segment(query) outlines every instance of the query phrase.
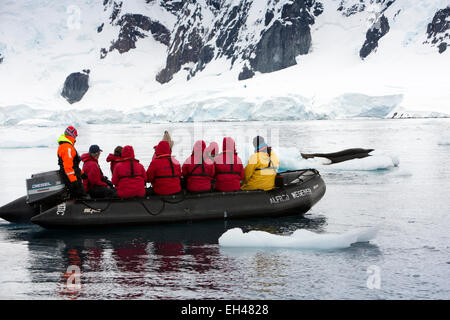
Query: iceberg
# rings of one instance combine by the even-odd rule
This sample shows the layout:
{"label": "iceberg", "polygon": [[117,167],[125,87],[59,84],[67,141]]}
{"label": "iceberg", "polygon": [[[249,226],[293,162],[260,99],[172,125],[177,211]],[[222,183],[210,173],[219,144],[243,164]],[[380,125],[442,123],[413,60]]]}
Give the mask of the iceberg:
{"label": "iceberg", "polygon": [[313,250],[332,250],[348,248],[354,243],[363,242],[367,242],[374,239],[381,226],[375,226],[367,229],[350,231],[342,234],[320,234],[302,229],[297,230],[290,236],[277,235],[262,231],[250,231],[245,233],[239,228],[234,228],[227,231],[218,239],[219,246],[224,247],[247,248],[289,248]]}
{"label": "iceberg", "polygon": [[438,140],[438,145],[443,146],[450,146],[450,137],[447,136],[446,138],[442,138],[439,142]]}
{"label": "iceberg", "polygon": [[20,140],[17,139],[17,138],[13,140],[11,139],[0,140],[0,149],[6,149],[39,148],[48,148],[56,145],[56,140],[54,136],[47,136],[49,137],[33,140],[28,139],[30,138],[24,138]]}
{"label": "iceberg", "polygon": [[297,120],[343,119],[358,118],[385,118],[401,100],[398,96],[374,97],[359,95],[346,95],[337,98],[325,105],[312,108],[312,99],[303,96],[290,94],[265,97],[251,96],[236,96],[227,91],[215,97],[212,91],[189,95],[181,99],[175,97],[161,101],[155,104],[124,108],[73,108],[65,110],[61,108],[49,109],[31,107],[27,105],[16,105],[0,107],[0,125],[22,125],[51,126],[70,122],[76,124],[144,123],[171,122],[245,121],[274,121]]}

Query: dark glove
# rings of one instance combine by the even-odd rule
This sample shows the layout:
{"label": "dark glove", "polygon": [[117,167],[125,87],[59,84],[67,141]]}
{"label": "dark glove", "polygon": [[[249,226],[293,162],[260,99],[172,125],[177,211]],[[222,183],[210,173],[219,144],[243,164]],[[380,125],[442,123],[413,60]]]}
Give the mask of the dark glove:
{"label": "dark glove", "polygon": [[88,175],[84,172],[81,174],[81,178],[84,180],[87,180],[88,179]]}
{"label": "dark glove", "polygon": [[71,182],[70,186],[69,186],[71,194],[73,198],[86,198],[87,196],[87,194],[85,190],[83,185],[78,181],[73,181],[75,182]]}
{"label": "dark glove", "polygon": [[187,187],[187,179],[183,177],[181,177],[180,180],[181,187],[182,189],[186,189]]}
{"label": "dark glove", "polygon": [[107,176],[103,176],[101,180],[107,184],[110,188],[114,188],[114,186],[110,180],[109,180]]}

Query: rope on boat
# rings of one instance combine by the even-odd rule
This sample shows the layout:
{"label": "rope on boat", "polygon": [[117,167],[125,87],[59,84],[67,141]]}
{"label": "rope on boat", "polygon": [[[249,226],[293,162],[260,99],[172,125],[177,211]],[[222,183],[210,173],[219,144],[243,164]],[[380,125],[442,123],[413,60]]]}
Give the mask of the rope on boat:
{"label": "rope on boat", "polygon": [[164,211],[165,207],[165,203],[164,201],[160,201],[162,202],[162,206],[160,210],[156,213],[154,213],[148,208],[147,207],[143,201],[140,201],[140,204],[143,206],[147,213],[153,216],[156,216],[160,214]]}
{"label": "rope on boat", "polygon": [[111,204],[111,202],[107,202],[107,203],[106,207],[102,209],[96,208],[91,206],[87,203],[85,201],[79,200],[80,204],[81,203],[87,207],[91,209],[96,211],[97,212],[103,212],[109,209],[109,208]]}

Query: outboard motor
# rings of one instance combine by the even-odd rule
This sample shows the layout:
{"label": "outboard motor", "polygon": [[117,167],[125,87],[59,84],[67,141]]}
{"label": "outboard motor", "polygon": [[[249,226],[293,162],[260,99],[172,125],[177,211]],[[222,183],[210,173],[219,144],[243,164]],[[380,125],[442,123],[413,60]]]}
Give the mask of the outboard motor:
{"label": "outboard motor", "polygon": [[27,191],[27,203],[32,204],[46,202],[52,202],[56,199],[60,198],[66,191],[66,187],[59,171],[55,169],[55,171],[44,172],[44,173],[33,174],[30,179],[26,179]]}
{"label": "outboard motor", "polygon": [[27,195],[19,198],[1,207],[0,208],[0,218],[15,223],[30,223],[32,217],[40,213],[53,207],[69,198],[69,193],[66,187],[59,171],[55,170],[31,175],[31,178],[26,180],[27,191]]}

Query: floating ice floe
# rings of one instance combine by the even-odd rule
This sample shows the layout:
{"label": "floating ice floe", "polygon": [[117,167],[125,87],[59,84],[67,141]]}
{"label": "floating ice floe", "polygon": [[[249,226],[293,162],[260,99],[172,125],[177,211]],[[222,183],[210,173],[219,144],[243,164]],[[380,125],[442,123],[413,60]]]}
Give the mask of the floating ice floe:
{"label": "floating ice floe", "polygon": [[56,141],[55,137],[53,136],[49,136],[49,137],[42,139],[32,140],[28,139],[18,140],[4,140],[0,139],[0,149],[10,149],[33,148],[47,148],[55,145]]}
{"label": "floating ice floe", "polygon": [[375,155],[364,158],[349,160],[344,162],[333,164],[333,169],[340,170],[368,171],[381,170],[389,169],[398,166],[399,162],[398,158],[392,156],[384,155]]}
{"label": "floating ice floe", "polygon": [[320,234],[302,229],[297,230],[290,236],[277,235],[262,231],[250,231],[245,233],[239,228],[234,228],[227,231],[218,239],[219,245],[223,247],[261,248],[289,248],[319,250],[325,250],[342,249],[350,247],[352,244],[360,242],[367,242],[375,238],[375,237],[381,226],[375,226],[367,229],[351,231],[341,234]]}
{"label": "floating ice floe", "polygon": [[27,126],[46,127],[51,127],[59,125],[60,124],[56,123],[53,121],[45,119],[41,119],[38,118],[34,119],[25,119],[20,121],[15,125],[20,126]]}
{"label": "floating ice floe", "polygon": [[450,146],[450,137],[446,137],[448,138],[444,138],[439,141],[438,140],[438,145],[443,146]]}

